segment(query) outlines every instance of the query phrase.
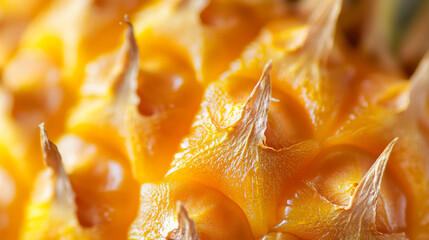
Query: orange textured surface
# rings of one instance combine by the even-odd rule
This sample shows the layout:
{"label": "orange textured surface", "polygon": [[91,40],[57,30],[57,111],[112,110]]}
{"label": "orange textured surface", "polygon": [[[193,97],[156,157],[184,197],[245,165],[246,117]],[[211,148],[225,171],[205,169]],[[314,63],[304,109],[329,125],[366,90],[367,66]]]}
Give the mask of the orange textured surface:
{"label": "orange textured surface", "polygon": [[0,238],[8,240],[137,239],[195,240],[234,239],[286,240],[347,239],[395,239],[428,240],[429,233],[429,53],[423,57],[411,77],[383,62],[372,59],[360,49],[350,45],[342,32],[345,4],[342,0],[306,1],[301,5],[278,0],[184,0],[144,1],[86,0],[16,1],[29,7],[22,9],[13,0],[0,0]]}

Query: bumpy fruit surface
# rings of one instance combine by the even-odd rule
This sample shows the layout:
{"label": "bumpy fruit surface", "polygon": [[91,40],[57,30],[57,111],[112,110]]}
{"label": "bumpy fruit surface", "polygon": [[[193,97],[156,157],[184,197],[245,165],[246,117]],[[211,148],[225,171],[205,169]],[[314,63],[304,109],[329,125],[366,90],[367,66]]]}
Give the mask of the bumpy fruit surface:
{"label": "bumpy fruit surface", "polygon": [[[377,30],[390,32],[372,15],[371,25],[357,24],[363,17],[350,13],[350,2],[338,0],[321,1],[211,0],[124,0],[85,0],[19,1],[25,9],[10,0],[0,0],[0,210],[0,238],[9,240],[104,239],[163,239],[172,240],[257,239],[266,240],[393,239],[428,240],[429,233],[429,53],[424,54],[422,40],[411,29],[397,55],[378,44],[373,45]],[[369,6],[377,14],[379,5],[362,0],[357,6]],[[413,65],[418,56],[423,56],[420,63]],[[416,27],[426,18],[419,16]],[[355,43],[358,34],[363,41]],[[393,45],[394,39],[383,42]]]}

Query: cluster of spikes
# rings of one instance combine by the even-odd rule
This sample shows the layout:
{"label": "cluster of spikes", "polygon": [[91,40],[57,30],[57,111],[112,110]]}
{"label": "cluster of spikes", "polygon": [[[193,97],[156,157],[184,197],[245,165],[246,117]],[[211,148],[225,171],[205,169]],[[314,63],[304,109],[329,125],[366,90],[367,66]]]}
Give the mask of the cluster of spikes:
{"label": "cluster of spikes", "polygon": [[[43,123],[39,125],[40,131],[40,139],[44,162],[48,168],[41,174],[45,179],[39,179],[38,183],[43,183],[36,188],[35,192],[45,191],[42,189],[51,189],[51,194],[41,198],[36,194],[28,210],[28,215],[36,219],[28,219],[29,226],[25,226],[26,231],[23,236],[24,239],[30,239],[34,237],[40,239],[47,237],[50,239],[59,239],[65,236],[69,236],[73,235],[74,239],[96,239],[97,233],[92,229],[85,229],[81,226],[75,214],[76,210],[75,197],[70,181],[66,172],[65,172],[61,156],[56,145],[50,141]],[[176,205],[177,209],[178,228],[172,230],[166,238],[169,240],[198,240],[200,239],[196,230],[195,224],[189,216],[183,204],[179,200]],[[41,225],[30,224],[35,221],[41,221],[41,216],[48,223],[55,224],[56,229],[49,230],[55,226],[51,225],[39,226]],[[43,205],[47,205],[47,211],[42,216],[37,212],[39,208],[43,208]],[[54,232],[54,235],[44,236],[43,232]],[[39,235],[33,235],[38,232],[42,234]]]}
{"label": "cluster of spikes", "polygon": [[[277,159],[291,159],[291,148],[279,149],[274,149],[266,145],[265,133],[267,126],[269,105],[271,101],[271,89],[270,72],[273,61],[269,61],[265,66],[260,78],[250,95],[242,107],[241,113],[235,122],[222,126],[218,125],[215,120],[208,118],[204,120],[210,123],[204,123],[205,128],[212,123],[216,132],[215,139],[205,139],[205,143],[196,145],[176,155],[171,167],[166,176],[174,179],[174,175],[185,176],[193,180],[212,177],[217,181],[231,181],[224,191],[246,196],[238,196],[242,202],[236,202],[245,208],[247,216],[256,220],[254,228],[259,230],[264,224],[261,219],[272,210],[265,207],[275,205],[272,200],[281,189],[263,189],[268,186],[263,178],[269,175],[277,182],[282,183],[284,178],[291,178],[292,173],[301,167],[299,161],[293,162],[276,162]],[[376,207],[380,192],[382,179],[389,157],[398,137],[390,142],[355,188],[354,192],[346,206],[331,204],[330,215],[322,216],[330,220],[329,225],[318,225],[314,223],[306,223],[313,226],[312,232],[321,233],[321,239],[407,239],[404,233],[386,234],[379,232],[375,229],[376,213]],[[48,138],[43,124],[40,124],[40,139],[45,163],[52,172],[53,205],[51,211],[45,217],[52,217],[51,221],[59,225],[59,229],[66,228],[81,239],[91,239],[95,233],[84,229],[80,227],[75,215],[76,207],[74,203],[74,194],[57,148]],[[138,66],[138,51],[131,24],[126,16],[124,23],[128,25],[126,33],[126,41],[121,51],[121,56],[125,56],[124,65],[119,74],[119,82],[112,83],[118,95],[125,95],[136,91],[136,78]],[[195,224],[190,217],[183,203],[176,201],[178,227],[169,232],[165,239],[176,240],[200,240]],[[247,173],[246,175],[224,179],[219,168],[230,169],[234,171]],[[284,239],[281,232],[270,234],[263,239]],[[139,235],[132,230],[131,239],[143,239]],[[205,172],[197,173],[201,169],[210,169],[212,174]],[[312,148],[315,143],[306,143],[305,148]],[[131,101],[138,101],[138,96],[130,96]],[[209,147],[216,145],[216,153]],[[186,156],[198,151],[197,156]],[[68,230],[59,230],[60,236]],[[147,212],[143,212],[141,217],[146,217]],[[60,204],[60,210],[56,208],[56,204]],[[252,206],[256,200],[261,202]],[[29,229],[28,233],[35,233]],[[238,164],[230,167],[229,164]],[[303,224],[304,230],[308,227]],[[125,97],[117,97],[121,100]],[[233,158],[234,162],[229,160]]]}
{"label": "cluster of spikes", "polygon": [[[175,11],[174,18],[169,20],[172,34],[184,25],[198,32],[197,43],[189,49],[195,74],[179,68],[172,59],[180,58],[175,55],[144,60],[145,48],[141,48],[133,26],[127,16],[121,23],[126,26],[124,42],[120,48],[88,65],[79,100],[66,124],[70,134],[59,141],[58,147],[49,140],[44,124],[40,125],[40,142],[46,168],[38,174],[31,196],[23,215],[20,239],[116,239],[110,232],[116,227],[126,233],[128,239],[200,240],[227,239],[295,240],[302,239],[427,239],[429,234],[429,161],[426,156],[428,130],[427,105],[429,82],[429,53],[425,57],[410,80],[391,79],[382,72],[371,74],[371,67],[355,59],[348,59],[341,46],[334,44],[336,26],[342,0],[324,1],[312,15],[308,23],[278,17],[264,27],[256,38],[242,50],[235,60],[226,61],[231,67],[215,81],[207,80],[222,73],[214,67],[217,45],[210,45],[210,38],[216,31],[208,33],[195,23],[195,15],[207,7],[208,1],[177,1],[173,8],[168,1],[155,4],[149,8],[135,25],[139,33],[153,34],[151,10],[164,9],[158,17],[162,19]],[[95,164],[106,160],[106,170],[95,167],[89,175],[98,177],[99,172],[107,172],[105,192],[120,192],[115,198],[122,210],[128,208],[131,212],[120,227],[103,218],[115,218],[111,205],[106,207],[108,213],[102,216],[85,201],[86,186],[76,192],[72,177],[80,178],[78,170],[91,162],[93,157]],[[159,87],[168,93],[150,92],[154,86],[148,79],[154,76],[152,69],[181,72],[176,75],[186,76],[194,74],[191,83],[184,83],[187,77],[171,77],[172,85]],[[135,184],[140,188],[138,208],[134,193],[124,197],[120,191]],[[176,36],[179,43],[190,40],[184,34]],[[93,184],[84,177],[80,184]],[[82,212],[84,207],[90,210],[89,217]],[[202,52],[208,56],[194,57]],[[70,156],[84,159],[82,163]]]}

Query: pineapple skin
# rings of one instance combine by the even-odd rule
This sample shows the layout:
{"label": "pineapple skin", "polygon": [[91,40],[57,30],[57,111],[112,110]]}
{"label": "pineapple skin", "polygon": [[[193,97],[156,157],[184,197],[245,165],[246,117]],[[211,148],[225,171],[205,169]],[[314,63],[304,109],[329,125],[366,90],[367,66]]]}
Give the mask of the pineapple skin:
{"label": "pineapple skin", "polygon": [[[416,33],[424,18],[420,14],[410,37],[406,37],[397,58],[378,43],[366,49],[351,47],[345,36],[356,28],[363,32],[362,46],[373,44],[376,29],[384,30],[376,18],[380,6],[363,1],[357,6],[374,6],[370,23],[358,24],[361,11],[349,16],[349,2],[340,0],[288,2],[277,0],[158,0],[83,0],[21,1],[0,0],[0,43],[0,239],[179,239],[183,240],[214,239],[429,239],[429,125],[428,120],[429,54],[424,55],[421,42],[414,47],[409,43],[421,39]],[[407,76],[406,72],[415,68],[414,74]]]}

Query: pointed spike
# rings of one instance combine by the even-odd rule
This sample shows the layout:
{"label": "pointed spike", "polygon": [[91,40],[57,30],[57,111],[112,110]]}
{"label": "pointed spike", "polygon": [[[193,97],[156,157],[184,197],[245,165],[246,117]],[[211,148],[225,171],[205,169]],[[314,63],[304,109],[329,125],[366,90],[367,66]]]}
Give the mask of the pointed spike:
{"label": "pointed spike", "polygon": [[196,228],[194,222],[190,218],[187,211],[184,206],[179,200],[176,204],[176,209],[178,216],[179,224],[179,228],[186,230],[188,236],[196,235],[198,239],[199,238],[197,234]]}
{"label": "pointed spike", "polygon": [[391,141],[365,175],[357,186],[348,206],[345,207],[341,206],[337,206],[338,213],[334,218],[333,228],[337,237],[344,239],[362,239],[360,238],[370,239],[369,236],[373,236],[373,234],[378,234],[375,228],[376,220],[376,210],[378,198],[381,188],[381,183],[387,163],[393,148],[398,139],[396,137],[392,142]]}
{"label": "pointed spike", "polygon": [[128,23],[126,24],[131,24],[130,21],[128,14],[124,14],[124,17],[123,22]]}
{"label": "pointed spike", "polygon": [[74,197],[74,193],[71,186],[68,176],[65,172],[61,156],[56,145],[49,140],[46,130],[43,123],[39,124],[40,132],[40,138],[43,156],[46,165],[54,170],[55,178],[55,198],[61,202],[68,205],[70,209],[75,209]]}
{"label": "pointed spike", "polygon": [[318,7],[317,5],[315,11],[312,15],[310,21],[310,31],[307,38],[306,46],[315,60],[319,60],[325,56],[330,52],[332,48],[335,35],[336,28],[337,22],[341,9],[342,4],[342,0],[329,0],[327,1],[320,1]]}
{"label": "pointed spike", "polygon": [[122,44],[118,65],[120,68],[120,73],[117,78],[113,85],[114,90],[118,96],[117,100],[121,100],[130,98],[133,103],[138,104],[139,100],[137,94],[135,94],[137,87],[137,79],[139,68],[139,51],[134,33],[134,28],[127,15],[125,15],[123,20],[120,24],[125,24],[127,27],[125,31],[125,40],[123,46]]}
{"label": "pointed spike", "polygon": [[254,126],[259,136],[263,138],[266,127],[268,111],[270,105],[271,99],[271,88],[270,71],[272,66],[272,62],[270,59],[266,64],[263,71],[259,81],[258,82],[244,105],[241,119],[239,120],[240,124],[244,124],[243,128],[247,128],[249,124]]}
{"label": "pointed spike", "polygon": [[393,148],[398,139],[396,138],[391,141],[365,175],[357,187],[355,191],[348,207],[346,208],[350,209],[356,207],[362,207],[366,209],[371,207],[373,210],[371,213],[371,220],[375,221],[375,210],[378,198],[381,188],[381,183],[387,163]]}
{"label": "pointed spike", "polygon": [[128,54],[131,54],[132,57],[134,57],[138,56],[138,48],[135,37],[134,33],[134,29],[133,25],[130,20],[128,16],[129,15],[124,15],[124,18],[122,22],[123,23],[127,25],[127,27],[125,31],[125,45],[132,51]]}
{"label": "pointed spike", "polygon": [[44,126],[44,122],[39,125],[40,131],[40,138],[43,156],[44,161],[46,165],[47,166],[53,169],[56,174],[57,174],[61,171],[62,167],[63,169],[61,156],[55,144],[54,144],[50,141],[48,137],[47,132]]}
{"label": "pointed spike", "polygon": [[178,229],[174,229],[169,235],[167,238],[169,240],[200,240],[200,238],[196,229],[195,224],[189,216],[187,211],[183,204],[179,201],[176,204],[178,219],[179,224]]}
{"label": "pointed spike", "polygon": [[249,109],[260,106],[264,106],[271,101],[271,88],[270,71],[272,67],[272,60],[269,60],[265,65],[263,71],[259,80],[246,102],[244,107],[245,109]]}
{"label": "pointed spike", "polygon": [[410,80],[411,81],[410,94],[409,98],[410,100],[408,108],[418,112],[424,112],[424,110],[429,89],[429,50],[422,59],[419,64],[416,70],[412,76]]}

